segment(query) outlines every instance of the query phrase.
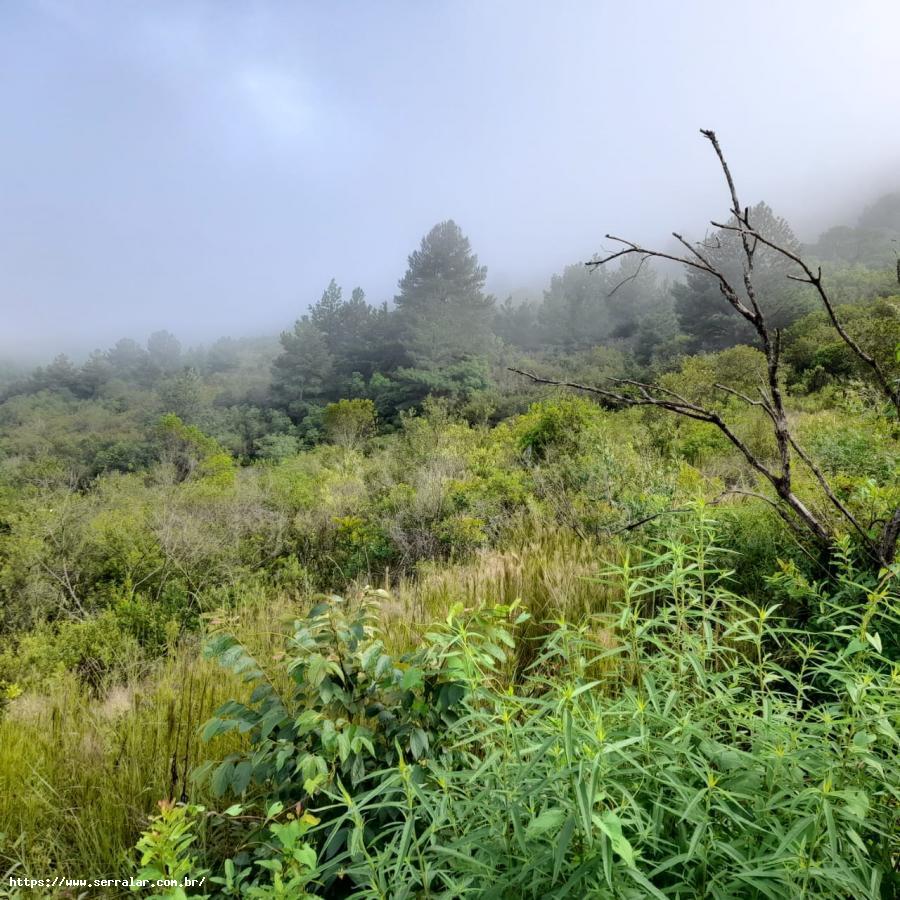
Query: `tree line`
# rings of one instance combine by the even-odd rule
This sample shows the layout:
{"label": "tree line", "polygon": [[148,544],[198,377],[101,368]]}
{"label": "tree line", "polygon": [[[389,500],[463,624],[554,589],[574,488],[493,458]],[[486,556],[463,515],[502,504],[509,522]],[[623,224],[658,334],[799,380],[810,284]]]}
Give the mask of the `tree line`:
{"label": "tree line", "polygon": [[[759,342],[752,325],[737,315],[708,272],[685,266],[682,279],[671,278],[642,259],[622,257],[615,266],[593,267],[576,262],[554,276],[540,298],[515,302],[510,296],[500,303],[486,289],[487,272],[459,225],[450,219],[434,226],[410,255],[393,302],[370,303],[360,286],[347,295],[333,278],[320,297],[278,341],[223,338],[208,347],[185,349],[169,331],[154,332],[144,346],[126,337],[78,365],[63,354],[22,378],[7,380],[0,401],[48,392],[77,400],[109,402],[128,393],[133,408],[136,390],[154,394],[146,413],[172,412],[219,435],[232,452],[249,457],[288,451],[323,434],[325,408],[340,399],[367,399],[384,426],[432,394],[467,403],[496,390],[498,364],[537,359],[570,367],[596,361],[598,346],[609,351],[605,362],[619,374],[650,376],[674,368],[683,356]],[[762,202],[747,210],[756,230],[775,246],[806,252],[829,268],[836,303],[852,303],[897,293],[891,259],[900,243],[900,194],[889,194],[865,210],[856,227],[842,226],[825,231],[816,244],[803,247],[787,221]],[[754,278],[761,307],[771,327],[782,331],[806,316],[815,327],[815,300],[808,287],[788,279],[790,260],[767,246],[760,246],[754,262]],[[740,236],[728,226],[710,233],[702,244],[710,264],[732,282],[740,283],[743,260]],[[822,365],[822,358],[801,360],[800,370]],[[853,365],[844,358],[830,361],[833,369]],[[870,249],[863,255],[857,251],[862,242]]]}

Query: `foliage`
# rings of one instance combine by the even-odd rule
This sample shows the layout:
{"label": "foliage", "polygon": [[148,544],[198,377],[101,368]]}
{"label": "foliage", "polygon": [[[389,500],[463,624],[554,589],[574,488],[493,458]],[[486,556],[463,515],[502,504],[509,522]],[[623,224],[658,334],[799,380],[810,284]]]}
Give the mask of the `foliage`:
{"label": "foliage", "polygon": [[[167,880],[183,884],[186,878],[201,880],[205,873],[199,868],[196,857],[191,854],[191,846],[197,838],[192,829],[192,818],[203,812],[203,806],[176,804],[166,801],[160,801],[160,814],[153,819],[136,846],[140,854],[140,867],[136,878],[151,882]],[[165,898],[180,900],[187,897],[187,893],[182,886],[176,886],[149,894],[152,900],[161,900]]]}
{"label": "foliage", "polygon": [[[441,735],[454,718],[466,684],[479,683],[507,658],[504,646],[513,642],[500,623],[512,612],[508,608],[486,611],[461,625],[452,611],[445,628],[431,634],[422,647],[396,660],[387,652],[378,629],[377,600],[387,595],[372,591],[349,603],[335,596],[314,607],[305,619],[297,621],[286,644],[283,664],[286,678],[267,674],[246,648],[225,633],[208,644],[209,655],[254,686],[249,703],[230,702],[221,707],[203,728],[205,741],[234,730],[248,734],[251,743],[248,752],[228,755],[218,766],[199,769],[196,777],[208,778],[214,795],[252,796],[262,790],[267,802],[307,806],[327,787],[356,792],[364,781],[401,760],[419,761],[448,755]],[[326,860],[343,851],[348,833],[332,832],[323,862],[326,884],[338,876],[336,868]]]}
{"label": "foliage", "polygon": [[[361,897],[448,892],[455,896],[612,896],[881,897],[896,891],[897,809],[896,664],[882,654],[879,632],[897,627],[898,594],[878,590],[877,601],[840,614],[846,622],[809,642],[779,619],[777,607],[753,605],[730,593],[712,561],[719,552],[705,541],[693,547],[666,543],[640,565],[609,573],[623,580],[626,601],[619,615],[591,628],[559,627],[516,692],[483,690],[465,700],[467,712],[450,728],[450,739],[463,755],[451,768],[431,760],[418,766],[399,765],[352,798],[343,797],[344,817],[334,827],[354,828],[358,837],[343,861]],[[377,829],[373,824],[385,807],[404,811],[399,820]],[[785,654],[792,646],[797,665],[785,667]],[[614,637],[597,640],[597,628]]]}
{"label": "foliage", "polygon": [[572,449],[576,444],[583,429],[589,422],[597,420],[598,412],[596,406],[587,401],[572,397],[563,397],[558,399],[546,401],[536,404],[518,421],[518,445],[521,450],[532,454],[539,458],[544,458],[554,449]]}
{"label": "foliage", "polygon": [[324,393],[333,368],[333,361],[322,333],[308,320],[298,320],[292,331],[283,333],[281,337],[282,353],[273,363],[273,392],[276,400],[296,422],[308,412],[309,403]]}
{"label": "foliage", "polygon": [[[786,335],[785,356],[799,380],[808,391],[820,390],[829,383],[863,379],[865,374],[858,359],[834,331],[824,312],[810,314],[797,322]],[[841,307],[839,313],[849,333],[872,353],[887,372],[900,378],[900,371],[894,350],[900,338],[900,297],[894,296],[863,304]]]}
{"label": "foliage", "polygon": [[[222,875],[209,877],[208,883],[219,885],[214,896],[303,900],[314,897],[307,890],[317,875],[316,852],[304,839],[308,830],[319,822],[311,813],[281,815],[283,804],[271,803],[260,827],[265,838],[260,842],[251,864],[237,866],[232,858],[226,861]],[[199,805],[176,804],[161,800],[159,814],[152,819],[136,846],[141,858],[136,878],[152,884],[159,881],[170,882],[170,886],[149,896],[152,898],[178,900],[189,896],[184,886],[187,881],[191,896],[211,896],[204,889],[209,871],[200,867],[198,858],[191,853],[205,808]],[[241,816],[243,806],[233,805],[222,815],[223,819]],[[144,891],[136,885],[133,890]]]}
{"label": "foliage", "polygon": [[448,220],[437,225],[423,238],[419,249],[410,254],[408,270],[399,282],[400,292],[395,299],[408,353],[413,364],[419,369],[439,369],[449,364],[484,352],[493,313],[493,299],[483,293],[487,269],[479,265],[477,257],[473,254],[468,240],[454,221]]}
{"label": "foliage", "polygon": [[[728,552],[717,545],[712,525],[700,510],[686,542],[660,540],[640,560],[608,568],[601,579],[621,591],[617,609],[579,624],[556,622],[525,669],[512,665],[520,616],[510,625],[508,609],[447,618],[403,664],[386,657],[374,626],[374,608],[363,598],[354,616],[336,599],[314,612],[287,643],[284,664],[294,694],[289,706],[238,643],[220,638],[213,651],[256,686],[256,704],[228,704],[207,724],[207,735],[243,728],[251,737],[251,749],[213,769],[212,779],[254,803],[320,804],[308,839],[316,846],[324,890],[361,897],[434,895],[516,897],[574,896],[881,897],[894,893],[900,787],[896,637],[900,620],[896,571],[867,586],[857,581],[848,556],[839,561],[841,590],[813,587],[789,565],[772,582],[772,592],[815,597],[814,629],[800,632],[781,616],[777,603],[754,604],[729,590]],[[453,689],[452,702],[441,702],[441,693]]]}
{"label": "foliage", "polygon": [[350,447],[357,446],[374,433],[376,421],[376,411],[374,403],[367,399],[344,399],[326,406],[323,416],[323,422],[326,434],[331,441],[340,445]]}
{"label": "foliage", "polygon": [[[773,269],[767,299],[783,333],[785,415],[810,461],[792,467],[798,492],[836,535],[832,557],[810,551],[760,494],[760,475],[708,421],[673,420],[654,408],[619,410],[521,382],[508,367],[586,385],[648,381],[721,413],[760,461],[777,457],[766,414],[732,392],[756,399],[766,361],[738,332],[720,333],[707,294],[673,307],[699,285],[669,286],[646,265],[607,271],[567,267],[538,301],[521,293],[498,309],[484,292],[485,271],[457,226],[444,222],[414,252],[395,307],[370,305],[359,287],[346,299],[335,280],[284,339],[220,340],[207,349],[185,349],[168,333],[8,376],[0,406],[0,870],[118,872],[140,833],[148,870],[208,874],[196,895],[521,896],[891,896],[897,853],[897,570],[867,566],[861,549],[900,507],[897,419],[823,313],[807,314]],[[896,274],[844,263],[840,246],[825,270],[841,319],[892,380],[900,376]],[[817,468],[859,527],[842,520],[821,488]],[[894,206],[886,202],[864,228],[884,228]],[[314,605],[319,590],[337,590],[351,599]],[[201,635],[226,668],[196,652]],[[207,719],[210,741],[200,743],[197,725]]]}

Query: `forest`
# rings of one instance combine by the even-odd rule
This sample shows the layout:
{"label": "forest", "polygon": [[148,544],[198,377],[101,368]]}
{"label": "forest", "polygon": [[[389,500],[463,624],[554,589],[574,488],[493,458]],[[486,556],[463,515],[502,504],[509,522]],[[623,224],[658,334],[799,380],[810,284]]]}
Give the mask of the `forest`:
{"label": "forest", "polygon": [[[808,245],[765,203],[742,207],[715,134],[705,131],[729,186],[728,215],[700,242],[680,238],[658,252],[619,238],[592,261],[566,266],[539,296],[498,299],[485,292],[487,270],[455,221],[437,223],[410,254],[393,300],[377,304],[335,280],[279,338],[228,338],[188,349],[166,330],[73,360],[62,354],[34,370],[3,369],[0,415],[0,865],[11,896],[302,897],[611,897],[888,898],[900,893],[900,422],[900,194],[888,194]],[[94,873],[93,893],[38,878],[58,873]]]}

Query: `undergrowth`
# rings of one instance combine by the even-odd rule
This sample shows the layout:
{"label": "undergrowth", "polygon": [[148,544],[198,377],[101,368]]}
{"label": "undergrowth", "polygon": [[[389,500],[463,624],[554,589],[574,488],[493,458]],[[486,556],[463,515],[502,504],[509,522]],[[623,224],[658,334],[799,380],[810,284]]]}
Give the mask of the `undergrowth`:
{"label": "undergrowth", "polygon": [[[730,590],[728,558],[701,512],[689,540],[659,541],[644,549],[641,560],[607,567],[600,579],[619,599],[609,609],[571,625],[561,620],[535,632],[517,605],[476,611],[453,608],[412,653],[393,658],[379,636],[376,596],[326,601],[292,629],[277,671],[266,672],[240,642],[219,634],[209,651],[254,689],[249,703],[229,702],[206,725],[207,738],[242,731],[251,744],[196,774],[232,805],[222,813],[205,811],[191,820],[205,837],[197,861],[219,879],[220,895],[253,896],[275,888],[286,859],[278,828],[298,831],[290,859],[303,862],[302,888],[317,895],[365,897],[616,897],[883,898],[897,895],[900,842],[900,676],[895,643],[900,615],[896,570],[866,581],[839,555],[832,587],[809,583],[789,564],[770,582],[771,603],[753,602]],[[800,631],[778,604],[801,598],[812,609],[808,625]]]}

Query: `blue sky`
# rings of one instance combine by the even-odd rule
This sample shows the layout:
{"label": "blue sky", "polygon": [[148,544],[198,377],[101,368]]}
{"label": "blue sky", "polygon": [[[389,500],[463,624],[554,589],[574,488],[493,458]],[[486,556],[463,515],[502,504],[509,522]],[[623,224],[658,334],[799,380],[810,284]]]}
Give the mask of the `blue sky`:
{"label": "blue sky", "polygon": [[518,286],[539,291],[551,273],[600,249],[606,231],[662,242],[672,228],[700,236],[707,220],[725,212],[723,188],[699,127],[717,128],[749,202],[766,199],[808,238],[822,225],[852,216],[879,191],[900,187],[900,81],[895,73],[900,6],[890,2],[632,3],[507,0],[472,2],[130,2],[126,0],[7,0],[0,5],[0,313],[0,355],[81,351],[166,326],[188,343],[225,334],[265,334],[289,325],[335,276],[347,291],[359,283],[374,301],[391,298],[409,253],[433,223],[452,216],[468,233],[499,296]]}

